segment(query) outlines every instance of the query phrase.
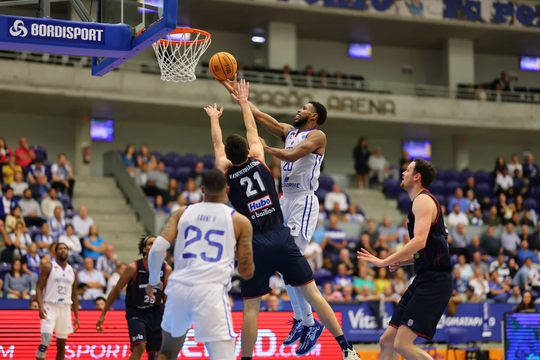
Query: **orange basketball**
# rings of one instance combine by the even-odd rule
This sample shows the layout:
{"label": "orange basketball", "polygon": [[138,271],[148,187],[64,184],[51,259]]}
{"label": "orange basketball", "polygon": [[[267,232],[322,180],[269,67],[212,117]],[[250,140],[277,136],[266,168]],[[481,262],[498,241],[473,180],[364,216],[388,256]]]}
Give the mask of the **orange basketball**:
{"label": "orange basketball", "polygon": [[220,80],[224,80],[232,78],[235,74],[237,70],[237,63],[235,58],[230,54],[226,52],[219,52],[212,56],[209,63],[209,68],[212,75],[215,79]]}

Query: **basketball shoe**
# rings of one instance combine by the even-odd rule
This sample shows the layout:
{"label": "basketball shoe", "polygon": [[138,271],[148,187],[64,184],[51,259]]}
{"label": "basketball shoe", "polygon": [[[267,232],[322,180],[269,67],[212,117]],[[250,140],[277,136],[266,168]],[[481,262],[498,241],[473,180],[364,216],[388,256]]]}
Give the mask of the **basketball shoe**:
{"label": "basketball shoe", "polygon": [[292,328],[289,334],[282,344],[285,346],[290,346],[297,342],[301,337],[303,325],[302,327],[302,321],[295,318],[294,317],[292,322],[287,323],[292,324]]}
{"label": "basketball shoe", "polygon": [[302,326],[300,342],[296,350],[296,356],[302,356],[306,355],[316,346],[319,336],[324,332],[325,326],[321,322],[314,318],[314,325],[309,327],[307,326]]}
{"label": "basketball shoe", "polygon": [[345,360],[361,360],[359,356],[356,351],[349,349],[345,349],[347,350],[343,350],[342,355],[343,356],[342,359]]}

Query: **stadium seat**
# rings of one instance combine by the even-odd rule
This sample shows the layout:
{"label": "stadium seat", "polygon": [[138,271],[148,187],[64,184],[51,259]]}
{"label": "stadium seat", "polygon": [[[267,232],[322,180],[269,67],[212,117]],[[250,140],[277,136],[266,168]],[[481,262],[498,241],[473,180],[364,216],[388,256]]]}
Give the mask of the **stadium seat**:
{"label": "stadium seat", "polygon": [[525,184],[523,179],[521,178],[513,178],[514,185],[514,189],[515,193],[521,193],[521,190],[524,188]]}
{"label": "stadium seat", "polygon": [[432,195],[436,198],[440,205],[442,205],[446,206],[446,197],[443,195],[439,193],[435,194]]}
{"label": "stadium seat", "polygon": [[191,169],[189,168],[183,167],[179,167],[175,172],[173,177],[179,181],[183,183],[185,183],[188,178],[189,174],[191,171]]}
{"label": "stadium seat", "polygon": [[332,191],[332,187],[334,183],[333,179],[330,176],[326,175],[321,175],[319,178],[319,189],[324,189],[328,191]]}
{"label": "stadium seat", "polygon": [[182,165],[183,167],[187,167],[191,169],[193,169],[193,168],[199,159],[198,155],[191,153],[187,153],[189,154],[185,154],[183,158]]}
{"label": "stadium seat", "polygon": [[391,179],[386,179],[385,181],[386,185],[385,190],[387,196],[394,198],[399,196],[403,193],[404,193],[400,186],[400,182],[399,180]]}
{"label": "stadium seat", "polygon": [[41,233],[41,229],[39,227],[35,226],[29,226],[27,229],[27,233],[29,234],[31,238],[35,238],[33,237]]}
{"label": "stadium seat", "polygon": [[57,199],[61,201],[64,207],[64,209],[70,209],[72,208],[71,199],[69,195],[64,193],[58,193]]}
{"label": "stadium seat", "polygon": [[459,174],[459,178],[458,180],[463,183],[470,177],[474,175],[474,174],[471,170],[465,169]]}
{"label": "stadium seat", "polygon": [[445,194],[449,196],[454,195],[456,189],[460,187],[460,186],[459,182],[455,181],[450,181],[445,184]]}
{"label": "stadium seat", "polygon": [[459,173],[457,170],[453,169],[449,169],[445,171],[445,181],[447,182],[454,181],[458,181],[459,179]]}
{"label": "stadium seat", "polygon": [[477,171],[474,176],[475,177],[475,181],[477,184],[483,182],[491,182],[491,177],[489,173],[485,171],[481,170],[479,171]]}
{"label": "stadium seat", "polygon": [[171,166],[166,166],[164,171],[168,176],[169,178],[174,177],[175,171],[176,173],[176,168],[175,168]]}
{"label": "stadium seat", "polygon": [[65,217],[69,219],[71,219],[78,214],[77,213],[75,210],[70,209],[66,209],[65,212]]}
{"label": "stadium seat", "polygon": [[409,211],[411,204],[411,202],[409,196],[406,192],[402,192],[398,197],[398,206],[401,211],[406,213]]}
{"label": "stadium seat", "polygon": [[436,180],[428,187],[429,191],[435,194],[436,193],[440,194],[444,193],[444,189],[445,187],[444,182],[440,181],[441,180]]}
{"label": "stadium seat", "polygon": [[172,152],[166,154],[162,159],[165,163],[166,166],[169,166],[175,168],[179,166],[182,160],[181,156],[179,154]]}
{"label": "stadium seat", "polygon": [[535,199],[532,198],[528,198],[524,200],[524,206],[528,209],[532,209],[536,210],[538,207],[538,201]]}
{"label": "stadium seat", "polygon": [[331,271],[326,269],[320,269],[316,271],[315,270],[314,276],[315,282],[318,284],[324,284],[324,283],[332,281],[333,277],[333,275]]}
{"label": "stadium seat", "polygon": [[201,158],[202,162],[203,161],[205,170],[206,169],[211,169],[214,167],[215,163],[215,157],[212,155],[206,155]]}
{"label": "stadium seat", "polygon": [[323,203],[324,201],[325,196],[327,195],[329,191],[320,187],[319,188],[315,193],[320,203]]}
{"label": "stadium seat", "polygon": [[157,162],[162,161],[164,157],[161,152],[153,151],[151,151],[150,154],[155,157]]}
{"label": "stadium seat", "polygon": [[492,190],[490,185],[486,182],[483,182],[476,185],[476,191],[478,198],[490,197],[492,194]]}
{"label": "stadium seat", "polygon": [[[45,148],[38,145],[33,145],[29,147],[31,148],[30,149],[34,150],[35,154],[36,154],[36,158],[41,158],[46,160],[47,158],[47,152]],[[122,153],[123,155],[123,150]]]}

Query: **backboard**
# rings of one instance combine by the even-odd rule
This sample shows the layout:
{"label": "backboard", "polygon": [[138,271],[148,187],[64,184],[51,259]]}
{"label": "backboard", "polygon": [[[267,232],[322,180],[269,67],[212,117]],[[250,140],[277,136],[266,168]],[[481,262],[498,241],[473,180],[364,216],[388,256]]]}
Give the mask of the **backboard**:
{"label": "backboard", "polygon": [[117,67],[144,49],[176,29],[178,5],[176,0],[97,0],[97,19],[93,19],[81,0],[69,0],[73,9],[79,16],[82,21],[58,20],[50,18],[50,2],[55,0],[38,0],[30,0],[4,1],[0,0],[0,6],[35,5],[41,9],[38,18],[19,16],[0,15],[0,49],[70,55],[92,56],[92,76],[103,76]]}

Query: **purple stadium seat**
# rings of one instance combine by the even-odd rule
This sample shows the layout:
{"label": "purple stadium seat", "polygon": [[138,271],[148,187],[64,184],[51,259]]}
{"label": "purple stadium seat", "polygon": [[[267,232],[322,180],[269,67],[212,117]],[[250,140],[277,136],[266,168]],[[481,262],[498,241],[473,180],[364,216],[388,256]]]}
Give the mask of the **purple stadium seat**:
{"label": "purple stadium seat", "polygon": [[318,284],[324,284],[324,283],[332,281],[333,277],[332,273],[330,270],[324,269],[320,269],[316,271],[315,270],[314,276],[315,282]]}
{"label": "purple stadium seat", "polygon": [[329,191],[331,191],[334,183],[333,179],[330,176],[326,175],[321,175],[319,178],[319,189],[323,189]]}
{"label": "purple stadium seat", "polygon": [[515,198],[513,197],[507,197],[507,199],[506,203],[509,205],[515,203]]}
{"label": "purple stadium seat", "polygon": [[440,194],[444,193],[445,186],[443,181],[436,180],[428,187],[429,191],[435,194],[436,193]]}
{"label": "purple stadium seat", "polygon": [[491,187],[488,183],[484,182],[480,183],[479,182],[476,186],[476,192],[478,197],[480,198],[489,197],[493,194],[492,191]]}
{"label": "purple stadium seat", "polygon": [[182,166],[185,167],[189,167],[190,169],[194,169],[193,168],[199,159],[198,155],[191,153],[187,153],[189,154],[185,154],[183,159]]}
{"label": "purple stadium seat", "polygon": [[398,206],[401,211],[406,213],[407,212],[409,211],[411,203],[408,193],[404,192],[403,192],[399,194],[398,199]]}
{"label": "purple stadium seat", "polygon": [[477,184],[483,182],[488,182],[488,183],[492,181],[492,177],[491,176],[488,172],[481,170],[479,171],[477,171],[474,176],[475,177],[475,181]]}
{"label": "purple stadium seat", "polygon": [[175,168],[178,167],[182,159],[180,155],[176,153],[172,152],[166,154],[162,159],[165,163],[166,166],[170,166]]}
{"label": "purple stadium seat", "polygon": [[458,181],[459,179],[459,173],[457,170],[453,169],[448,169],[445,173],[445,181],[447,182],[454,181]]}
{"label": "purple stadium seat", "polygon": [[171,166],[166,166],[164,172],[170,177],[168,178],[174,177],[175,171],[176,173],[176,168],[175,168]]}
{"label": "purple stadium seat", "polygon": [[458,255],[454,255],[456,254],[452,255],[451,256],[451,263],[452,269],[456,263],[457,265],[458,259]]}
{"label": "purple stadium seat", "polygon": [[319,188],[315,193],[316,197],[317,196],[320,203],[323,203],[324,201],[325,196],[329,193],[329,191],[320,187]]}
{"label": "purple stadium seat", "polygon": [[486,217],[490,215],[490,210],[484,210],[483,213],[483,217]]}
{"label": "purple stadium seat", "polygon": [[174,178],[183,183],[185,183],[188,178],[190,171],[191,173],[191,168],[181,167],[177,169],[174,174]]}
{"label": "purple stadium seat", "polygon": [[68,209],[72,208],[71,199],[69,195],[64,193],[58,193],[57,199],[61,201],[64,207],[64,209]]}
{"label": "purple stadium seat", "polygon": [[205,170],[206,169],[211,169],[214,167],[215,163],[215,157],[212,155],[206,155],[201,158],[202,162],[203,161]]}
{"label": "purple stadium seat", "polygon": [[184,191],[184,183],[177,180],[177,188],[180,193]]}
{"label": "purple stadium seat", "polygon": [[528,209],[532,209],[536,210],[538,207],[538,201],[532,198],[528,198],[524,200],[524,206]]}
{"label": "purple stadium seat", "polygon": [[27,232],[32,238],[38,234],[41,234],[41,229],[39,227],[35,226],[29,226],[27,230]]}
{"label": "purple stadium seat", "polygon": [[67,209],[66,211],[65,209],[65,216],[66,218],[71,219],[78,214],[77,213],[76,211],[71,209]]}
{"label": "purple stadium seat", "polygon": [[435,194],[432,195],[436,198],[440,205],[447,205],[446,201],[446,197],[443,195],[439,193]]}
{"label": "purple stadium seat", "polygon": [[458,180],[463,183],[470,177],[474,175],[474,174],[471,170],[465,169],[459,174],[459,178]]}
{"label": "purple stadium seat", "polygon": [[531,198],[538,199],[540,196],[540,187],[533,187],[530,189],[530,193],[529,197]]}
{"label": "purple stadium seat", "polygon": [[394,198],[399,196],[404,193],[400,186],[400,182],[399,180],[391,179],[386,179],[385,181],[386,187],[384,188],[387,196],[390,197]]}
{"label": "purple stadium seat", "polygon": [[523,188],[525,185],[523,179],[519,178],[513,178],[514,186],[515,193],[520,193]]}
{"label": "purple stadium seat", "polygon": [[445,178],[444,175],[445,174],[443,169],[439,167],[436,167],[436,180],[444,181]]}
{"label": "purple stadium seat", "polygon": [[150,154],[155,157],[157,162],[162,161],[163,157],[164,157],[162,153],[157,151],[151,151]]}
{"label": "purple stadium seat", "polygon": [[[11,271],[11,264],[9,263],[0,263],[0,279],[4,280],[5,276]],[[0,295],[2,291],[2,289],[1,288],[0,291]]]}
{"label": "purple stadium seat", "polygon": [[460,187],[460,186],[459,182],[455,181],[450,181],[445,184],[445,191],[446,195],[454,195],[456,189]]}
{"label": "purple stadium seat", "polygon": [[152,204],[156,203],[155,202],[155,198],[151,196],[147,196],[147,200]]}
{"label": "purple stadium seat", "polygon": [[31,148],[29,149],[33,149],[35,153],[37,158],[40,158],[47,159],[47,152],[45,148],[37,145],[33,145],[29,147]]}

